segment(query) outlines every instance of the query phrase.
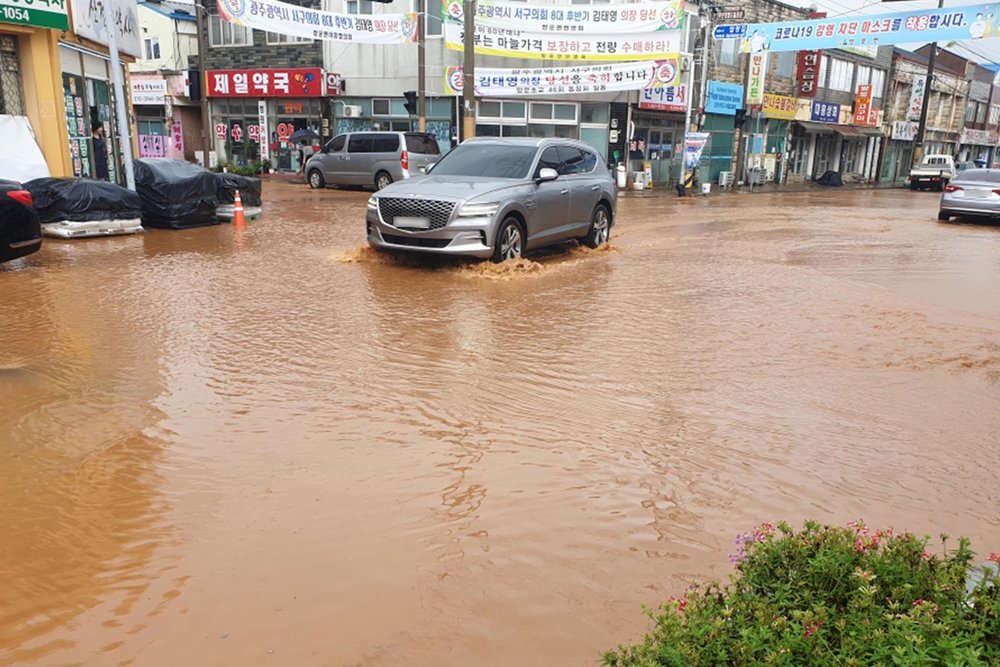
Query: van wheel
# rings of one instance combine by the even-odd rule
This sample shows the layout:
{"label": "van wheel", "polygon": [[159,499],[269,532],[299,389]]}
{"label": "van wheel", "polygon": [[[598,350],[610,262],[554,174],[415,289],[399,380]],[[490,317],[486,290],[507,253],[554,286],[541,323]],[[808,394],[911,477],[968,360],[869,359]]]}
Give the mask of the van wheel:
{"label": "van wheel", "polygon": [[610,232],[610,217],[607,209],[603,204],[599,204],[594,210],[589,231],[582,241],[586,246],[593,249],[599,247],[608,241]]}
{"label": "van wheel", "polygon": [[520,224],[514,217],[507,217],[500,226],[497,234],[492,261],[498,263],[511,259],[516,259],[522,257],[524,250],[524,238]]}
{"label": "van wheel", "polygon": [[322,174],[319,170],[315,169],[309,172],[308,178],[308,182],[311,188],[315,189],[319,189],[323,188],[325,184],[324,179]]}
{"label": "van wheel", "polygon": [[376,174],[375,179],[375,186],[376,190],[382,190],[393,182],[391,175],[384,171],[381,171]]}

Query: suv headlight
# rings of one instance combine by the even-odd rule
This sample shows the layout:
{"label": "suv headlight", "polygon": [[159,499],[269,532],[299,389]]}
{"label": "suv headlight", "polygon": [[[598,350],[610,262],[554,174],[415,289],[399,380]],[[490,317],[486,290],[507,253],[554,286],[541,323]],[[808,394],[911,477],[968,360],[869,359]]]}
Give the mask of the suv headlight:
{"label": "suv headlight", "polygon": [[497,201],[492,203],[476,203],[463,205],[459,213],[459,218],[493,218],[500,205]]}
{"label": "suv headlight", "polygon": [[367,203],[367,211],[376,211],[378,207],[378,198],[373,194],[369,199]]}

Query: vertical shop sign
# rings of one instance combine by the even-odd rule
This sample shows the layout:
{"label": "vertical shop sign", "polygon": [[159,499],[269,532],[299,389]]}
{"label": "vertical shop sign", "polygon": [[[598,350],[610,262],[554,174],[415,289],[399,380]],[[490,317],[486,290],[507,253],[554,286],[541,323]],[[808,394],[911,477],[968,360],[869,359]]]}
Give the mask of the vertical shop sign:
{"label": "vertical shop sign", "polygon": [[748,105],[763,105],[765,79],[768,61],[767,58],[767,52],[758,52],[750,55],[750,63],[747,90],[747,97],[746,101]]}
{"label": "vertical shop sign", "polygon": [[914,74],[912,81],[911,92],[909,102],[907,109],[906,120],[911,121],[918,121],[920,117],[923,104],[926,82],[925,74]]}
{"label": "vertical shop sign", "polygon": [[797,87],[798,97],[803,97],[808,98],[815,97],[819,83],[818,80],[820,65],[820,52],[813,50],[811,51],[801,51],[798,53],[797,74]]}
{"label": "vertical shop sign", "polygon": [[172,154],[179,159],[183,159],[184,155],[184,149],[183,128],[181,122],[176,121],[172,123],[171,132],[171,146]]}
{"label": "vertical shop sign", "polygon": [[258,111],[259,133],[261,138],[260,145],[260,157],[261,161],[270,160],[270,150],[269,133],[267,125],[267,102],[261,99],[258,103]]}
{"label": "vertical shop sign", "polygon": [[864,84],[857,87],[857,94],[855,103],[854,120],[854,125],[869,125],[871,117],[872,86]]}

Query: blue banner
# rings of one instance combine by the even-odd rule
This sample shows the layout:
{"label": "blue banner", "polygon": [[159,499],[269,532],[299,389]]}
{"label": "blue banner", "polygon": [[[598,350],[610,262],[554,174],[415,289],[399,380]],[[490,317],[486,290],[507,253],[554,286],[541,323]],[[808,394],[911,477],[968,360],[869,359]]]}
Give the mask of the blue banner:
{"label": "blue banner", "polygon": [[839,122],[840,114],[840,104],[817,101],[813,101],[811,108],[811,119],[816,122],[831,123],[835,124]]}
{"label": "blue banner", "polygon": [[873,46],[920,42],[942,42],[1000,37],[1000,3],[988,3],[943,9],[929,9],[878,15],[829,18],[788,22],[748,24],[745,35],[741,40],[741,51],[747,53],[766,51],[778,52]]}
{"label": "blue banner", "polygon": [[709,80],[708,85],[705,108],[706,113],[734,116],[737,109],[742,108],[744,89],[742,85]]}

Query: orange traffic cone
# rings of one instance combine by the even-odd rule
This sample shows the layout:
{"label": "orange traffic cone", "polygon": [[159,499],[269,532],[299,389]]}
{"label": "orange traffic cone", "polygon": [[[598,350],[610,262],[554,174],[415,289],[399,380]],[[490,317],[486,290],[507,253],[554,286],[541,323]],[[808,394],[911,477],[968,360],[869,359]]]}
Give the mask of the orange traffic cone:
{"label": "orange traffic cone", "polygon": [[236,189],[234,199],[234,213],[232,222],[234,226],[246,226],[246,221],[239,191]]}

